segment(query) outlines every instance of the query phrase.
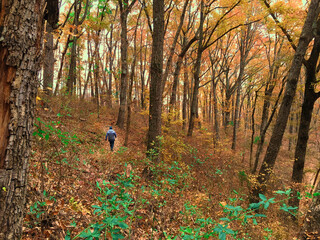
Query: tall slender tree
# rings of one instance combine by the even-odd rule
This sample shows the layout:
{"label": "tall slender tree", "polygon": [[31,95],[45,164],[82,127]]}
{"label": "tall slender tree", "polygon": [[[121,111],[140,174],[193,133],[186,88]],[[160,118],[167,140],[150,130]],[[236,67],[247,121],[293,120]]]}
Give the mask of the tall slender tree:
{"label": "tall slender tree", "polygon": [[53,30],[54,31],[58,26],[57,26],[59,19],[59,15],[58,0],[54,0],[50,1],[47,0],[46,12],[45,17],[47,21],[46,22],[45,44],[44,45],[44,55],[43,78],[43,88],[45,92],[51,94],[53,88],[54,66],[55,61],[54,56]]}
{"label": "tall slender tree", "polygon": [[[159,138],[161,135],[161,124],[162,102],[162,90],[163,68],[163,55],[164,33],[164,0],[153,0],[153,30],[152,39],[153,37],[152,46],[152,52],[150,73],[151,77],[150,88],[150,93],[149,100],[150,98],[149,113],[149,125],[148,134],[147,149],[149,154],[151,154],[151,149],[158,153],[160,145]],[[157,157],[153,159],[156,161],[160,158]]]}
{"label": "tall slender tree", "polygon": [[128,68],[127,57],[128,51],[127,28],[127,21],[128,15],[136,1],[137,0],[132,0],[129,6],[129,0],[118,0],[118,3],[120,8],[120,12],[121,34],[121,70],[120,93],[120,106],[116,125],[122,128],[124,127],[125,119],[125,111],[127,94],[128,76]]}

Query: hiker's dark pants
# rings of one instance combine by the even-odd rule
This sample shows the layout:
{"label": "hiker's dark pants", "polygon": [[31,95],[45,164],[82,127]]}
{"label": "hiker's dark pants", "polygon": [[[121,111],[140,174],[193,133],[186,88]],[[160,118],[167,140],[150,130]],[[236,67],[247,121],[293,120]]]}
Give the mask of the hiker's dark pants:
{"label": "hiker's dark pants", "polygon": [[111,151],[113,151],[114,144],[115,140],[109,140]]}

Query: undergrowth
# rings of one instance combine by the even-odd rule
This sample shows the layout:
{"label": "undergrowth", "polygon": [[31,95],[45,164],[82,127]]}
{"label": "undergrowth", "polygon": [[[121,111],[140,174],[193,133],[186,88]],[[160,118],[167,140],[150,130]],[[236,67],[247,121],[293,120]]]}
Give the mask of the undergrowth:
{"label": "undergrowth", "polygon": [[[290,215],[302,215],[294,207],[288,206],[288,198],[295,197],[309,199],[320,194],[307,191],[291,197],[291,189],[276,189],[265,194],[260,194],[260,202],[249,204],[248,199],[250,184],[252,178],[242,163],[242,154],[231,154],[228,148],[221,143],[218,149],[212,149],[212,134],[204,135],[208,131],[204,129],[201,138],[187,139],[177,131],[161,136],[160,162],[154,162],[152,156],[148,159],[140,148],[136,147],[136,141],[127,147],[121,146],[121,136],[125,134],[119,129],[117,133],[120,137],[115,152],[110,152],[105,145],[104,138],[105,127],[115,121],[111,116],[97,120],[91,115],[84,121],[76,119],[83,116],[73,112],[73,107],[65,103],[57,110],[52,109],[50,118],[40,114],[35,126],[33,154],[30,167],[30,182],[28,192],[28,211],[25,221],[24,239],[39,239],[43,238],[60,239],[184,239],[292,239],[296,232],[286,230],[294,225],[290,219]],[[133,129],[140,128],[139,121],[133,121]],[[140,139],[139,146],[144,146],[143,139]],[[146,168],[150,173],[146,175],[142,174]],[[130,136],[135,139],[134,130]]]}

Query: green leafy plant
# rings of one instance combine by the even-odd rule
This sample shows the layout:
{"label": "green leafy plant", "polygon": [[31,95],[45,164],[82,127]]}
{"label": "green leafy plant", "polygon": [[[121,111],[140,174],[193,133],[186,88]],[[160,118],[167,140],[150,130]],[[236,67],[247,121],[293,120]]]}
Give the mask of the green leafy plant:
{"label": "green leafy plant", "polygon": [[[104,239],[108,239],[108,236],[115,240],[125,238],[124,232],[128,232],[126,233],[129,234],[129,227],[128,222],[130,223],[136,208],[132,207],[135,206],[133,199],[129,192],[134,186],[134,178],[131,174],[128,178],[125,174],[121,175],[118,175],[118,177],[114,183],[103,181],[102,186],[97,181],[96,186],[99,191],[97,198],[100,204],[94,205],[91,207],[95,210],[92,212],[96,215],[99,220],[88,227],[84,230],[74,237],[72,239],[82,238],[87,239],[101,239],[104,235]],[[71,239],[69,232],[65,239]]]}

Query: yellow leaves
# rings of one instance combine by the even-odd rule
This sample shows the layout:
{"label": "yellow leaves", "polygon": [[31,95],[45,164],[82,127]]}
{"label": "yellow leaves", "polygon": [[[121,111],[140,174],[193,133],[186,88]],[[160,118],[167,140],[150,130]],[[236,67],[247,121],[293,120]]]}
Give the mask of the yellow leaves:
{"label": "yellow leaves", "polygon": [[222,207],[224,207],[228,204],[224,201],[219,203]]}
{"label": "yellow leaves", "polygon": [[75,201],[75,200],[72,196],[71,199],[69,201],[69,205],[71,209],[77,212],[80,212],[85,215],[89,214],[90,212],[89,210],[85,208],[81,202]]}

